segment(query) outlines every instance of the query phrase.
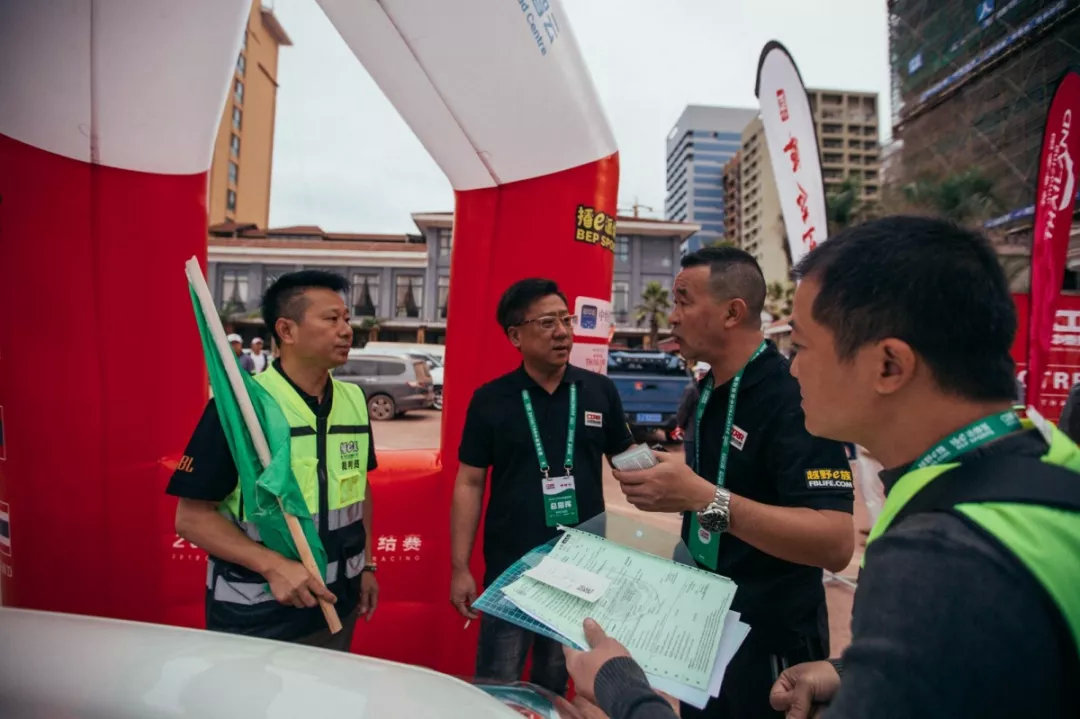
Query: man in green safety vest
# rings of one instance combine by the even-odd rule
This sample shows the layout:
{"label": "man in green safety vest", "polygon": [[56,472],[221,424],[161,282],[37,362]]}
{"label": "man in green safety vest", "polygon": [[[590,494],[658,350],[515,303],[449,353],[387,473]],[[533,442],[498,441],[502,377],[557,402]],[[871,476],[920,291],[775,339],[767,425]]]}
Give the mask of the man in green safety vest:
{"label": "man in green safety vest", "polygon": [[[799,263],[792,326],[797,355],[791,370],[799,381],[808,430],[816,435],[859,443],[883,462],[887,501],[869,537],[853,609],[851,644],[840,659],[800,664],[784,670],[770,693],[772,707],[790,718],[923,717],[1075,717],[1080,633],[1080,448],[1034,412],[1014,409],[1014,365],[1009,354],[1017,322],[1007,283],[991,246],[981,235],[939,220],[893,216],[853,228],[820,245]],[[568,652],[568,668],[581,694],[594,699],[614,719],[672,716],[649,692],[644,677],[622,647],[587,622],[591,652]]]}
{"label": "man in green safety vest", "polygon": [[[209,403],[166,490],[180,498],[176,514],[176,532],[210,554],[207,578],[207,625],[210,629],[299,642],[348,652],[358,615],[370,618],[377,604],[378,587],[367,551],[367,530],[371,527],[372,501],[366,475],[377,466],[365,397],[359,386],[334,380],[329,372],[347,361],[353,333],[342,294],[349,289],[346,280],[332,273],[310,270],[283,275],[264,293],[262,315],[280,350],[280,357],[255,378],[278,403],[290,425],[292,468],[327,554],[325,587],[300,564],[262,545],[257,527],[245,513],[236,469],[213,399]],[[334,601],[344,629],[331,636],[316,600]]]}

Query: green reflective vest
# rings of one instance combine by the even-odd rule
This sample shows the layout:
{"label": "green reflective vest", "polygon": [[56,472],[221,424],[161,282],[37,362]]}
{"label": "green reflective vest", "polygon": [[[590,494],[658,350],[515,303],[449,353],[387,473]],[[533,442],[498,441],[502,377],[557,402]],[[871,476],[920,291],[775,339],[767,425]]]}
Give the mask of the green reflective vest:
{"label": "green reflective vest", "polygon": [[[367,489],[367,469],[372,446],[366,399],[359,386],[331,379],[329,416],[318,417],[273,364],[254,378],[274,397],[291,426],[291,466],[327,553],[326,584],[338,598],[337,611],[344,617],[357,603],[358,592],[353,581],[361,572],[365,563],[366,533],[362,518]],[[264,578],[242,566],[212,558],[208,570],[208,596],[207,619],[209,628],[283,639],[298,638],[325,625],[320,612],[280,605],[274,599]],[[220,504],[220,510],[254,541],[261,541],[257,527],[247,519],[239,486]]]}
{"label": "green reflective vest", "polygon": [[[1005,502],[956,503],[954,510],[993,537],[1022,563],[1045,590],[1061,613],[1077,648],[1080,653],[1080,512],[1037,504]],[[867,540],[867,546],[887,531],[904,506],[929,484],[960,464],[954,463],[930,466],[905,473],[890,490],[881,513]],[[1080,473],[1080,448],[1061,431],[1053,426],[1048,451],[1040,458],[1043,462]],[[1034,426],[1030,420],[1023,420],[1023,426],[1028,430]],[[1024,479],[1017,476],[1017,481],[1021,487]],[[1080,484],[1080,474],[1075,479]]]}
{"label": "green reflective vest", "polygon": [[[332,404],[329,418],[319,419],[312,410],[275,366],[271,366],[254,378],[276,399],[291,427],[291,462],[294,474],[312,514],[320,514],[320,459],[326,465],[326,508],[332,512],[363,501],[366,495],[368,458],[370,453],[370,429],[366,400],[361,389],[355,385],[332,379]],[[226,499],[225,504],[233,515],[239,517],[239,487]]]}

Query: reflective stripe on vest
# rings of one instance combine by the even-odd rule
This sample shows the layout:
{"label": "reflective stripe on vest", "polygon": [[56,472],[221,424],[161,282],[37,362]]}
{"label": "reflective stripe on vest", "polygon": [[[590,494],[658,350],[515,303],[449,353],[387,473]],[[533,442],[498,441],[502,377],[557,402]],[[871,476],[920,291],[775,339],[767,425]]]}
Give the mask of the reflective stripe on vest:
{"label": "reflective stripe on vest", "polygon": [[[215,601],[246,605],[254,605],[269,601],[276,601],[266,582],[231,582],[219,575],[215,579],[214,568],[214,560],[208,559],[208,569],[207,586],[212,592]],[[366,552],[345,558],[345,579],[353,579],[361,574],[365,565]],[[327,574],[326,583],[330,586],[339,580],[341,562],[336,560],[327,564]]]}
{"label": "reflective stripe on vest", "polygon": [[[363,516],[363,501],[344,507],[328,511],[328,527],[330,531],[334,531],[362,520]],[[258,527],[254,522],[244,521],[236,521],[234,517],[230,517],[239,528],[252,540],[261,543],[261,537]],[[312,513],[312,520],[318,527],[319,519],[319,513]]]}
{"label": "reflective stripe on vest", "polygon": [[[1001,502],[957,504],[954,509],[996,539],[1018,559],[1045,590],[1060,611],[1080,654],[1080,516],[1076,512],[1033,504]],[[888,493],[884,507],[867,540],[867,548],[889,529],[893,520],[908,501],[932,481],[959,465],[952,463],[944,465],[933,465],[906,473],[896,483]],[[1080,473],[1080,448],[1065,434],[1053,426],[1048,451],[1040,458],[1044,462]],[[1030,430],[1034,426],[1030,420],[1023,420],[1024,429]],[[870,554],[864,554],[864,568]]]}

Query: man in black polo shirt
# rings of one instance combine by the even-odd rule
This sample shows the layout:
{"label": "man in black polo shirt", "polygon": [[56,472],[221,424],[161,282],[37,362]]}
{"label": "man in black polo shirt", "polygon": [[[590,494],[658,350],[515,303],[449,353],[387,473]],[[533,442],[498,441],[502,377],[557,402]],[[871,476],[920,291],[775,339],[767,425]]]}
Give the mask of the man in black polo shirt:
{"label": "man in black polo shirt", "polygon": [[[459,453],[460,466],[454,491],[451,526],[453,572],[450,601],[469,620],[478,616],[471,606],[478,591],[468,566],[481,513],[487,472],[491,467],[491,488],[484,529],[485,586],[525,553],[556,536],[558,525],[575,525],[604,511],[602,484],[602,455],[612,456],[628,448],[632,442],[617,391],[608,377],[569,365],[574,317],[568,314],[566,299],[553,280],[527,278],[512,285],[503,295],[497,308],[497,320],[522,356],[522,366],[476,390],[470,403]],[[475,671],[479,677],[519,680],[530,645],[533,650],[531,681],[560,694],[566,691],[567,675],[561,645],[496,618],[483,616]]]}
{"label": "man in black polo shirt", "polygon": [[853,551],[852,476],[841,444],[813,437],[805,430],[798,383],[790,376],[788,362],[762,335],[760,318],[766,291],[760,268],[751,255],[733,248],[708,248],[685,257],[674,285],[675,307],[669,319],[675,336],[688,354],[710,364],[711,372],[700,383],[701,398],[695,411],[695,455],[688,466],[670,456],[658,455],[659,465],[649,470],[615,473],[629,501],[645,511],[684,511],[683,537],[699,565],[735,580],[739,588],[732,605],[752,630],[727,671],[721,695],[702,711],[683,705],[682,717],[770,717],[769,690],[775,678],[787,665],[828,656],[828,626],[821,567],[836,571],[846,568]]}

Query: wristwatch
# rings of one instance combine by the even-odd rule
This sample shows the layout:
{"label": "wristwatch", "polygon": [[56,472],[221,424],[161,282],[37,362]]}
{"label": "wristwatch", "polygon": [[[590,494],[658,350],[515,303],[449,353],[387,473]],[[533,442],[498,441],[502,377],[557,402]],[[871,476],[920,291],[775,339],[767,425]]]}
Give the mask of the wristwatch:
{"label": "wristwatch", "polygon": [[730,491],[720,485],[716,489],[712,502],[697,513],[698,521],[702,528],[711,533],[721,533],[726,531],[730,524]]}
{"label": "wristwatch", "polygon": [[376,563],[368,563],[362,568],[361,573],[367,572],[376,573],[377,567]]}

